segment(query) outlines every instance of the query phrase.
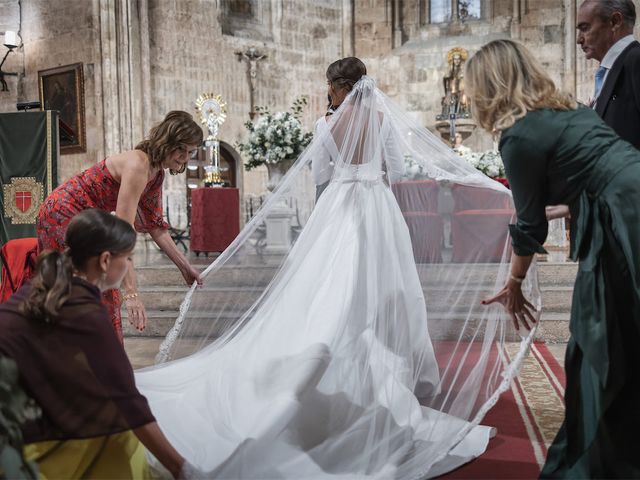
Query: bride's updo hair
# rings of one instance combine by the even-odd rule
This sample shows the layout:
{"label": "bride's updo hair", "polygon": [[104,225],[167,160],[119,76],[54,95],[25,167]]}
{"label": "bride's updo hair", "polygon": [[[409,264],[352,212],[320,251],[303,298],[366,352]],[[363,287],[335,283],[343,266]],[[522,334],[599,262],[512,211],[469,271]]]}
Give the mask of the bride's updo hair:
{"label": "bride's updo hair", "polygon": [[351,91],[356,82],[363,76],[367,74],[366,66],[361,60],[355,57],[347,57],[331,63],[327,69],[326,74],[327,80],[337,87],[344,88],[348,91]]}

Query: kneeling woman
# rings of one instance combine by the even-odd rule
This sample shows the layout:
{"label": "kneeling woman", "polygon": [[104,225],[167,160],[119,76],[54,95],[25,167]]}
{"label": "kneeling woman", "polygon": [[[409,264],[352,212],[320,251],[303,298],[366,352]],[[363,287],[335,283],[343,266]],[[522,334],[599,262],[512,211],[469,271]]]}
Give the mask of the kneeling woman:
{"label": "kneeling woman", "polygon": [[90,209],[79,213],[70,223],[64,240],[69,249],[64,253],[53,251],[45,253],[39,258],[36,276],[0,307],[0,354],[12,358],[18,365],[21,385],[28,395],[36,401],[42,411],[40,418],[23,425],[26,458],[37,462],[43,478],[138,478],[145,476],[146,462],[140,442],[177,478],[184,460],[169,443],[159,428],[144,396],[139,393],[135,385],[132,368],[101,301],[101,291],[119,287],[128,269],[136,238],[135,232],[129,223],[102,210]]}

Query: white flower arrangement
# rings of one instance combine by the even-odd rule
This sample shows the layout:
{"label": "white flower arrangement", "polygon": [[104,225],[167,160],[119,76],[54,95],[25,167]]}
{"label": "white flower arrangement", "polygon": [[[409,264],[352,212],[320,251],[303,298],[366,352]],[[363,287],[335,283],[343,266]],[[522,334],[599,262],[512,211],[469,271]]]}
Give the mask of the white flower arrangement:
{"label": "white flower arrangement", "polygon": [[410,154],[404,154],[405,166],[405,171],[404,178],[411,180],[419,180],[428,178],[427,174],[421,163],[416,162]]}
{"label": "white flower arrangement", "polygon": [[473,152],[467,147],[458,146],[455,151],[472,166],[486,175],[492,178],[504,177],[505,173],[504,166],[499,151],[491,150],[484,152]]}
{"label": "white flower arrangement", "polygon": [[[473,152],[470,148],[463,146],[458,146],[453,150],[472,166],[491,178],[500,178],[505,177],[504,167],[499,152],[492,150],[484,152]],[[411,180],[420,180],[430,178],[426,171],[421,164],[415,161],[410,154],[405,154],[404,158],[405,162],[405,171],[404,178]]]}
{"label": "white flower arrangement", "polygon": [[256,111],[260,114],[260,118],[253,124],[250,120],[244,124],[250,134],[246,142],[237,144],[238,149],[243,153],[246,159],[245,169],[250,170],[260,165],[267,164],[274,164],[284,161],[296,159],[310,142],[313,136],[312,132],[305,132],[299,119],[302,110],[307,101],[305,97],[300,97],[294,101],[291,111],[272,113],[265,107],[257,107]]}

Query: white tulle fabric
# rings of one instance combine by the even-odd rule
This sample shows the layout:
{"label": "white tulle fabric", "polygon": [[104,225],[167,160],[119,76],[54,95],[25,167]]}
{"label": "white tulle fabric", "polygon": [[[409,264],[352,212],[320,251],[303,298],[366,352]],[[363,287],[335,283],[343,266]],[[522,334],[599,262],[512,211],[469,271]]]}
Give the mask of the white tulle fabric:
{"label": "white tulle fabric", "polygon": [[[315,138],[267,202],[231,246],[205,272],[204,288],[190,290],[174,327],[161,348],[156,366],[135,372],[138,387],[146,395],[163,431],[189,463],[183,475],[192,478],[312,479],[333,478],[417,479],[438,476],[484,453],[491,435],[491,427],[478,424],[516,373],[532,336],[518,337],[499,307],[480,307],[479,300],[502,284],[507,271],[508,240],[499,260],[487,261],[481,252],[463,262],[448,257],[445,238],[443,257],[430,264],[417,262],[415,253],[426,238],[407,228],[408,208],[421,208],[419,188],[415,200],[404,195],[401,207],[389,185],[405,182],[407,158],[419,166],[424,178],[436,181],[444,190],[460,184],[509,196],[507,190],[465,164],[438,139],[414,122],[381,92],[370,77],[362,77],[334,116],[318,121]],[[268,223],[288,208],[300,228],[289,250],[279,254],[269,253]],[[539,303],[534,269],[527,286],[529,297]],[[508,339],[521,343],[517,353],[507,357],[503,344]],[[313,207],[314,184],[330,183]],[[474,210],[483,210],[482,195]],[[422,216],[439,216],[438,209]]]}

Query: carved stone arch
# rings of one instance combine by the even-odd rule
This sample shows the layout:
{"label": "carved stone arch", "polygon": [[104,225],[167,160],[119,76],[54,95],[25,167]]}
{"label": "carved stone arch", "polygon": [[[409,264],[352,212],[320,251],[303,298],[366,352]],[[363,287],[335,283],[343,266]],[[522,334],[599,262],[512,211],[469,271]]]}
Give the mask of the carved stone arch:
{"label": "carved stone arch", "polygon": [[[229,172],[229,179],[231,186],[239,188],[242,197],[243,183],[243,163],[240,154],[228,143],[220,140],[220,152],[221,162],[225,162],[230,169]],[[225,163],[221,163],[221,167],[225,167]]]}

